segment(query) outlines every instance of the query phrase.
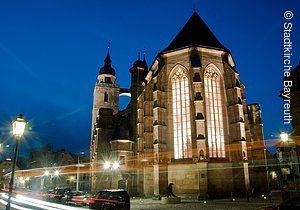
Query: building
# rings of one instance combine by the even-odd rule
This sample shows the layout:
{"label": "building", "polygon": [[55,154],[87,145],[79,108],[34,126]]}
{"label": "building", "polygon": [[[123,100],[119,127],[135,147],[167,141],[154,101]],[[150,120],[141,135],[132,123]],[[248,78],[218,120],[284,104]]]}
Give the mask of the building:
{"label": "building", "polygon": [[[281,188],[287,191],[297,191],[300,186],[300,172],[299,168],[300,152],[300,137],[299,139],[300,131],[300,64],[290,72],[290,76],[285,78],[284,82],[285,86],[283,90],[280,95],[284,101],[284,108],[283,112],[284,118],[284,122],[287,122],[292,125],[292,132],[288,138],[287,142],[279,141],[276,145],[277,155],[277,159],[279,167],[278,171],[280,182]],[[289,196],[292,196],[295,192],[294,192]]]}
{"label": "building", "polygon": [[[15,179],[15,183],[17,184],[24,181],[23,179],[25,176],[31,178],[27,181],[29,181],[29,185],[30,189],[35,190],[41,190],[52,189],[57,187],[64,188],[66,187],[75,190],[78,182],[78,189],[84,191],[88,191],[89,187],[89,173],[84,169],[87,164],[88,160],[83,154],[73,154],[63,149],[57,151],[53,151],[52,145],[45,145],[32,151],[31,151],[29,156],[29,170],[16,171]],[[60,174],[55,174],[56,170]],[[77,176],[79,176],[78,181]]]}
{"label": "building", "polygon": [[[291,94],[290,102],[291,100],[291,108],[292,124],[293,131],[292,134],[292,138],[295,144],[295,148],[297,159],[298,160],[300,160],[300,137],[299,139],[300,133],[300,64],[297,65],[291,72],[291,73],[290,77],[292,81]],[[300,183],[300,179],[299,164],[298,165],[298,183]]]}
{"label": "building", "polygon": [[[0,179],[1,189],[4,188],[8,188],[10,179],[10,176],[4,176],[8,173],[11,173],[12,166],[12,162],[11,158],[6,158],[5,160],[0,163],[0,167],[1,173]],[[16,167],[16,171],[18,169],[17,165]]]}
{"label": "building", "polygon": [[[267,190],[265,167],[259,169],[264,173],[254,173],[252,169],[257,157],[264,159],[263,130],[259,104],[247,105],[243,85],[239,78],[239,74],[235,67],[235,62],[229,50],[223,46],[196,12],[195,12],[170,44],[158,54],[149,69],[145,59],[138,58],[130,69],[131,77],[131,90],[120,88],[116,81],[116,71],[112,68],[109,51],[104,65],[100,70],[94,92],[94,100],[92,114],[92,130],[90,151],[91,171],[91,191],[108,187],[116,188],[121,186],[127,188],[131,195],[150,196],[161,196],[166,194],[168,183],[175,183],[175,193],[181,196],[205,198],[210,197],[228,197],[233,193],[242,193],[247,195],[252,187],[257,184],[256,189]],[[131,100],[126,110],[118,111],[118,95],[131,93]],[[120,170],[103,169],[104,161],[121,161]]]}
{"label": "building", "polygon": [[293,129],[293,136],[299,136],[300,134],[300,64],[292,70],[290,74],[290,79],[292,82],[290,97],[290,102],[291,107],[290,108],[290,112],[292,119],[291,121]]}

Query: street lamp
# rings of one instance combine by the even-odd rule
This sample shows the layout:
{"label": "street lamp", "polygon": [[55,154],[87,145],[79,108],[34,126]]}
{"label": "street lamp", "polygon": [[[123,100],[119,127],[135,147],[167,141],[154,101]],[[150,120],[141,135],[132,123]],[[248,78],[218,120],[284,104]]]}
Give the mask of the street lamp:
{"label": "street lamp", "polygon": [[58,176],[60,173],[57,169],[54,173],[55,176]]}
{"label": "street lamp", "polygon": [[[80,165],[80,155],[78,155],[78,159],[77,170],[77,175],[76,179],[77,177],[76,182],[76,191],[79,191],[79,175],[80,175],[79,171],[79,167],[83,165]],[[79,153],[82,155],[84,155],[84,152]]]}
{"label": "street lamp", "polygon": [[109,169],[110,167],[110,162],[105,162],[103,166],[104,169]]}
{"label": "street lamp", "polygon": [[281,132],[280,137],[282,142],[287,142],[288,140],[288,134],[284,132]]}
{"label": "street lamp", "polygon": [[112,177],[113,171],[117,170],[119,167],[120,163],[116,161],[112,163],[108,161],[106,161],[103,166],[104,169],[106,170],[110,169],[110,190],[112,187]]}
{"label": "street lamp", "polygon": [[46,170],[44,173],[45,176],[48,176],[50,174],[49,170]]}
{"label": "street lamp", "polygon": [[266,173],[267,183],[267,187],[268,193],[270,191],[270,187],[269,174],[268,170],[267,155],[267,150],[268,149],[264,148],[264,153],[265,167]]}
{"label": "street lamp", "polygon": [[117,170],[119,167],[119,162],[114,162],[112,165],[112,169],[115,170]]}
{"label": "street lamp", "polygon": [[25,128],[27,124],[27,121],[24,119],[22,114],[19,114],[17,118],[14,120],[12,124],[13,128],[13,134],[15,138],[16,142],[14,153],[14,157],[12,166],[11,177],[9,185],[9,193],[8,200],[6,208],[8,210],[10,210],[11,198],[13,188],[15,169],[16,163],[18,150],[19,142],[21,138],[24,133]]}
{"label": "street lamp", "polygon": [[54,190],[56,188],[57,184],[57,179],[60,173],[58,170],[55,170],[54,173]]}

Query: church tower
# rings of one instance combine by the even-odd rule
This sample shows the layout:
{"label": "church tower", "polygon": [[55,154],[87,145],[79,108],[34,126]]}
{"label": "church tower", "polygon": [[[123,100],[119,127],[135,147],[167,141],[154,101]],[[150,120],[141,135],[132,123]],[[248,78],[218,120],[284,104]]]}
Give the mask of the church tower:
{"label": "church tower", "polygon": [[[113,114],[114,114],[118,113],[119,109],[118,99],[120,90],[119,86],[116,82],[115,70],[113,69],[111,65],[111,61],[109,49],[108,50],[106,57],[104,61],[104,66],[100,68],[100,70],[97,78],[98,80],[96,84],[95,83],[94,94],[93,106],[92,115],[92,141],[90,142],[94,143],[93,138],[95,136],[95,132],[97,132],[97,128],[95,126],[97,122],[97,118],[99,118],[99,115],[100,109],[108,109],[113,110]],[[91,150],[91,157],[92,157],[94,153],[97,149],[98,148],[90,146],[92,147],[94,151]]]}
{"label": "church tower", "polygon": [[91,142],[90,149],[91,173],[91,186],[97,188],[97,185],[94,184],[98,182],[96,172],[99,166],[99,161],[100,163],[105,155],[109,155],[111,150],[110,143],[111,137],[114,133],[113,116],[114,114],[118,113],[119,109],[118,104],[118,99],[120,90],[119,86],[116,82],[115,70],[111,66],[111,60],[109,50],[104,61],[104,66],[100,68],[99,74],[97,78],[98,80],[95,85],[94,91],[94,95],[92,115],[92,125]]}
{"label": "church tower", "polygon": [[108,49],[107,55],[104,61],[104,66],[100,68],[99,74],[97,78],[98,80],[95,86],[94,91],[93,113],[93,120],[97,118],[96,117],[100,108],[109,108],[114,110],[115,115],[118,111],[118,105],[119,87],[120,86],[115,83],[116,81],[115,71],[111,66],[111,60],[109,51]]}
{"label": "church tower", "polygon": [[135,61],[133,65],[130,69],[131,77],[131,85],[130,89],[131,95],[131,117],[132,115],[131,126],[133,131],[133,135],[135,138],[136,134],[137,116],[138,108],[137,99],[143,90],[143,86],[142,84],[148,72],[148,67],[145,56],[145,52],[143,60],[140,59],[140,52],[138,55],[138,60]]}

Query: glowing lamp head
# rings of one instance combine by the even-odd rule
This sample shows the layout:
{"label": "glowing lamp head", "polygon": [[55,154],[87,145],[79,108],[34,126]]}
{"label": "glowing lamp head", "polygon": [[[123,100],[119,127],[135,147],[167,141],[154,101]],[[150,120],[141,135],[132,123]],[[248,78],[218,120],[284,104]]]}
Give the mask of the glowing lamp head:
{"label": "glowing lamp head", "polygon": [[119,168],[119,162],[114,162],[112,166],[113,169],[115,170]]}
{"label": "glowing lamp head", "polygon": [[44,175],[48,176],[50,172],[47,170],[44,172]]}
{"label": "glowing lamp head", "polygon": [[13,135],[17,137],[21,137],[23,135],[25,128],[27,124],[27,121],[24,119],[22,114],[19,114],[17,118],[13,121],[12,126],[13,124]]}
{"label": "glowing lamp head", "polygon": [[59,171],[55,171],[54,174],[56,176],[57,176],[61,173]]}
{"label": "glowing lamp head", "polygon": [[110,167],[110,162],[105,162],[103,166],[104,169],[109,169]]}
{"label": "glowing lamp head", "polygon": [[288,141],[288,134],[284,132],[283,131],[280,135],[281,141],[286,142]]}

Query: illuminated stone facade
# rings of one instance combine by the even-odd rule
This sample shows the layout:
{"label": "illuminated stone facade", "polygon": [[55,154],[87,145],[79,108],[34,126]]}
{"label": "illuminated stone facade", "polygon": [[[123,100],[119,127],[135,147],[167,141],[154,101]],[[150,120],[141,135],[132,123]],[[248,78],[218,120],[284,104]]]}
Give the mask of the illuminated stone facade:
{"label": "illuminated stone facade", "polygon": [[[99,145],[107,140],[106,146],[110,144],[110,152],[116,160],[125,160],[115,178],[126,180],[128,190],[132,195],[153,196],[160,196],[165,194],[169,182],[174,183],[174,192],[179,195],[187,197],[229,197],[231,193],[249,192],[253,181],[260,178],[254,174],[250,174],[249,163],[253,155],[250,147],[256,141],[256,154],[264,152],[262,127],[259,104],[247,106],[245,98],[244,87],[235,68],[235,64],[230,51],[221,44],[202,20],[195,12],[169,46],[159,53],[148,71],[145,61],[136,61],[130,71],[132,76],[131,93],[131,101],[127,109],[122,111],[124,120],[116,126],[116,122],[119,118],[112,106],[110,113],[101,115],[109,107],[94,106],[95,113],[100,113],[96,118],[93,114],[93,131],[91,147],[91,160],[94,172],[98,170],[104,160],[98,155],[103,154]],[[121,128],[122,122],[129,126],[121,130],[129,133],[122,138],[112,138],[110,132],[114,133]],[[108,115],[113,122],[102,132],[106,135],[101,134],[101,119]],[[100,180],[101,176],[94,173],[94,180]],[[117,187],[116,179],[112,187]],[[109,124],[108,116],[105,126]],[[99,174],[106,174],[100,170]],[[100,97],[104,98],[103,92]],[[97,181],[93,181],[96,186]]]}

